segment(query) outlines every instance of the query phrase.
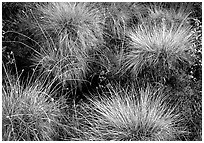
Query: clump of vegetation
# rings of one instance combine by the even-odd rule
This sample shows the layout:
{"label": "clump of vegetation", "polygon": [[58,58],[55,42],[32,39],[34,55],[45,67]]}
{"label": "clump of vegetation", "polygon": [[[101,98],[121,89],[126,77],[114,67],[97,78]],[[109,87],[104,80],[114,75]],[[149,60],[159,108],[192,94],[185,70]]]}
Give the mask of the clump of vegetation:
{"label": "clump of vegetation", "polygon": [[108,92],[105,92],[96,99],[95,96],[87,103],[83,103],[80,107],[76,108],[76,112],[75,123],[74,129],[76,133],[76,136],[73,136],[73,140],[135,140],[145,141],[152,140],[178,140],[180,136],[184,136],[187,132],[186,127],[182,125],[183,119],[178,107],[179,102],[174,105],[168,102],[169,95],[164,92],[164,88],[155,89],[152,87],[148,86],[144,89],[140,89],[139,92],[133,87],[125,89],[121,88],[117,88],[110,86]]}
{"label": "clump of vegetation", "polygon": [[63,127],[60,122],[61,122],[62,116],[60,109],[64,106],[61,101],[55,101],[51,96],[48,85],[44,87],[42,83],[38,82],[39,80],[34,81],[36,82],[29,83],[30,79],[26,85],[21,85],[20,81],[18,77],[11,76],[7,69],[3,69],[6,70],[6,76],[2,78],[4,78],[2,86],[2,139],[5,141],[31,141],[52,140],[58,136],[58,129]]}
{"label": "clump of vegetation", "polygon": [[151,12],[150,17],[152,13],[156,15],[152,19],[152,17],[146,19],[143,23],[136,26],[131,30],[130,30],[128,34],[129,38],[128,52],[124,55],[124,68],[123,66],[124,71],[130,71],[134,78],[135,77],[145,74],[150,73],[150,78],[151,76],[157,80],[154,81],[164,81],[168,79],[173,75],[177,75],[181,71],[186,71],[187,67],[193,64],[193,58],[192,54],[193,50],[192,45],[193,47],[193,35],[192,30],[190,25],[186,25],[187,18],[188,14],[184,17],[182,21],[179,22],[175,20],[173,16],[177,16],[174,11],[161,11],[165,13],[164,16],[160,10]]}
{"label": "clump of vegetation", "polygon": [[[48,33],[51,37],[52,38],[54,37],[53,41],[57,40],[59,43],[63,43],[66,47],[66,43],[71,40],[71,41],[75,42],[84,48],[90,48],[94,47],[103,40],[102,33],[102,29],[103,23],[104,21],[103,16],[99,10],[90,3],[81,3],[67,2],[63,3],[57,2],[59,3],[54,3],[40,4],[36,6],[37,8],[37,12],[33,11],[34,15],[33,13],[34,18],[38,21],[33,21],[31,29],[32,28],[38,30],[37,32],[42,35]],[[42,17],[37,17],[35,16],[39,15]],[[34,23],[38,23],[36,24],[34,26]],[[45,37],[43,38],[47,38],[49,37]]]}
{"label": "clump of vegetation", "polygon": [[12,2],[2,4],[2,16],[2,64],[3,68],[2,73],[2,139],[12,141],[26,140],[30,141],[57,140],[98,140],[127,140],[144,141],[151,140],[155,141],[178,140],[185,140],[189,141],[202,140],[202,47],[202,3],[147,3],[129,2],[125,3],[105,2],[96,3],[92,2],[44,2],[22,3]]}
{"label": "clump of vegetation", "polygon": [[38,33],[37,36],[42,38],[41,47],[39,52],[35,54],[33,61],[37,65],[42,68],[42,71],[51,74],[65,84],[68,83],[73,87],[71,88],[80,87],[81,89],[81,83],[85,80],[85,77],[89,70],[89,63],[93,61],[90,57],[90,51],[94,49],[98,49],[99,44],[103,44],[103,28],[102,28],[104,21],[103,16],[97,8],[93,4],[89,3],[67,3],[58,3],[36,4],[36,9],[32,10],[30,14],[33,18],[27,17],[26,15],[24,19],[30,18],[31,19],[28,24],[31,31]]}

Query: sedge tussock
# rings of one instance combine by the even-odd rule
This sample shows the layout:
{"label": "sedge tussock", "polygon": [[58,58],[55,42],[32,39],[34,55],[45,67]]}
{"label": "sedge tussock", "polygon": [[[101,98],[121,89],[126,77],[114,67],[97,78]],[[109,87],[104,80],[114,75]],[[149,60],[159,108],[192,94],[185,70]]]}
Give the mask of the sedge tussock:
{"label": "sedge tussock", "polygon": [[102,93],[105,95],[100,95],[98,99],[90,99],[90,103],[83,103],[80,107],[76,109],[76,113],[75,122],[79,125],[74,127],[75,132],[77,132],[77,136],[73,136],[73,140],[134,140],[146,141],[151,140],[158,141],[177,140],[181,136],[187,133],[186,128],[182,126],[183,119],[180,114],[178,108],[177,109],[178,104],[170,106],[168,103],[168,95],[164,94],[162,88],[157,89],[153,89],[148,85],[146,89],[142,89],[138,92],[131,88],[131,90],[121,89],[114,89],[114,87],[110,86],[110,91]]}
{"label": "sedge tussock", "polygon": [[128,51],[125,56],[124,61],[124,65],[123,67],[124,71],[130,71],[135,76],[136,76],[147,68],[151,68],[156,70],[156,72],[160,72],[159,76],[161,73],[169,74],[171,69],[175,71],[183,68],[180,67],[191,65],[193,62],[192,52],[195,51],[192,49],[193,45],[193,34],[191,31],[191,26],[183,25],[181,22],[180,25],[176,24],[173,22],[169,22],[165,20],[161,20],[163,21],[158,24],[157,22],[149,23],[144,23],[137,26],[128,32],[128,37],[130,38],[129,42]]}
{"label": "sedge tussock", "polygon": [[80,3],[68,2],[51,2],[45,4],[37,5],[37,10],[33,12],[33,16],[38,15],[40,15],[40,17],[36,19],[39,24],[31,26],[39,30],[40,34],[44,32],[49,34],[53,39],[59,41],[63,41],[64,43],[68,42],[67,39],[73,40],[71,41],[76,42],[84,48],[91,48],[91,47],[96,45],[102,41],[103,40],[102,36],[103,16],[97,8],[95,7],[90,3],[84,3],[78,2]]}
{"label": "sedge tussock", "polygon": [[[103,43],[103,26],[104,20],[103,15],[97,7],[96,7],[91,3],[58,2],[60,3],[54,3],[36,4],[36,10],[33,10],[31,15],[34,19],[31,27],[41,33],[44,40],[42,43],[42,47],[40,50],[40,54],[36,54],[33,59],[35,65],[40,65],[43,71],[47,73],[51,73],[64,84],[69,83],[73,87],[81,87],[81,83],[86,80],[84,78],[89,69],[88,62],[91,62],[89,55],[90,51],[98,48],[98,45]],[[33,23],[37,23],[34,26]]]}
{"label": "sedge tussock", "polygon": [[13,77],[7,72],[2,88],[2,139],[5,141],[34,141],[49,140],[53,140],[58,135],[57,128],[60,128],[61,124],[60,123],[60,119],[62,116],[60,109],[62,106],[62,101],[56,101],[51,97],[50,88],[44,86],[37,80],[31,84],[27,84],[25,87],[21,85],[19,79]]}

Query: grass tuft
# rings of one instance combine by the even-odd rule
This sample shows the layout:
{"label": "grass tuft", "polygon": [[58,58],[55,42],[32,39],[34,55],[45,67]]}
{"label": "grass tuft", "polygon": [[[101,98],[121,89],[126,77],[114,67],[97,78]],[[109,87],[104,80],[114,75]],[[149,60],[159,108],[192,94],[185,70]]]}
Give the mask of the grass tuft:
{"label": "grass tuft", "polygon": [[105,92],[97,99],[90,99],[90,103],[85,103],[76,109],[76,113],[75,122],[79,126],[75,125],[74,129],[76,133],[76,136],[73,136],[73,140],[117,140],[119,141],[124,140],[135,140],[146,141],[151,140],[158,141],[177,140],[181,136],[187,133],[185,126],[182,126],[183,119],[180,114],[178,108],[178,104],[174,105],[168,103],[168,95],[164,93],[162,88],[156,89],[149,86],[145,89],[141,89],[138,93],[134,88],[134,87],[130,90],[118,88],[119,89],[115,89],[110,85],[109,92]]}
{"label": "grass tuft", "polygon": [[178,24],[174,21],[170,22],[162,18],[160,22],[152,21],[154,22],[148,21],[144,22],[144,23],[134,27],[133,29],[128,32],[129,42],[128,51],[125,56],[124,61],[124,65],[122,69],[125,71],[131,71],[132,75],[136,76],[144,71],[149,68],[156,70],[154,72],[159,76],[164,77],[169,75],[172,71],[176,73],[176,71],[181,70],[186,70],[183,68],[193,64],[192,52],[195,51],[192,49],[193,43],[193,34],[191,31],[191,26],[185,25],[182,22]]}
{"label": "grass tuft", "polygon": [[49,86],[45,86],[37,80],[31,83],[24,86],[20,84],[19,77],[15,77],[10,75],[7,71],[3,81],[2,90],[2,139],[5,141],[34,141],[49,140],[53,140],[58,135],[57,128],[60,128],[61,125],[60,120],[62,116],[60,109],[62,107],[62,103],[54,100],[51,96],[52,96],[50,92]]}
{"label": "grass tuft", "polygon": [[122,141],[156,141],[189,140],[202,140],[202,80],[201,76],[202,58],[202,18],[201,13],[202,3],[139,3],[135,2],[119,3],[68,2],[18,3],[3,3],[3,12],[8,14],[3,16],[2,36],[3,40],[2,52],[3,56],[2,85],[2,140],[7,141],[23,141],[80,140],[109,141],[113,140]]}
{"label": "grass tuft", "polygon": [[50,31],[55,34],[59,37],[59,41],[64,41],[64,45],[65,44],[69,41],[66,40],[69,39],[73,41],[79,42],[83,48],[91,48],[91,46],[95,46],[95,44],[98,44],[102,38],[103,15],[101,15],[100,11],[95,7],[89,3],[70,3],[66,2],[64,3],[49,3],[44,6],[40,7],[38,7],[38,10],[42,12],[42,28],[46,31]]}
{"label": "grass tuft", "polygon": [[94,61],[90,59],[89,53],[93,49],[97,49],[98,45],[103,43],[103,27],[104,19],[102,14],[97,7],[90,3],[71,3],[66,2],[62,3],[54,3],[36,4],[36,10],[31,11],[31,15],[34,19],[30,27],[38,31],[42,36],[44,40],[42,43],[42,47],[40,51],[40,54],[36,54],[33,59],[35,65],[40,65],[41,68],[42,66],[42,70],[49,74],[52,74],[58,79],[65,84],[68,83],[74,88],[77,87],[81,87],[81,82],[85,81],[85,77],[89,69],[88,63]]}

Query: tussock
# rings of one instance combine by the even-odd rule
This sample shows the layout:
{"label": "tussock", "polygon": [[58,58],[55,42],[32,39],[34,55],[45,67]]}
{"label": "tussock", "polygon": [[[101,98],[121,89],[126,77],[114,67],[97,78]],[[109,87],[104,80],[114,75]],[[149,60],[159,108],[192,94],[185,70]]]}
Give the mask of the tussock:
{"label": "tussock", "polygon": [[[41,70],[48,74],[52,73],[55,77],[65,84],[69,83],[73,88],[77,87],[81,88],[81,82],[85,81],[85,77],[89,69],[88,63],[95,61],[89,57],[90,51],[98,48],[98,45],[103,43],[103,27],[104,19],[98,8],[91,3],[71,3],[65,2],[63,3],[56,3],[38,4],[36,7],[36,11],[34,10],[32,15],[34,19],[31,23],[31,27],[39,32],[42,36],[44,40],[42,43],[42,47],[40,51],[40,54],[36,54],[33,59],[34,63],[42,68]],[[40,15],[40,17],[36,16]]]}
{"label": "tussock", "polygon": [[59,108],[63,106],[60,101],[55,101],[51,96],[49,87],[45,87],[37,80],[33,83],[28,84],[24,87],[20,84],[19,77],[17,78],[12,77],[7,71],[6,76],[3,83],[2,94],[2,139],[5,141],[32,141],[49,140],[53,140],[58,135],[57,128],[60,128],[61,125],[60,120],[63,116]]}
{"label": "tussock", "polygon": [[77,135],[72,138],[75,140],[119,140],[117,141],[126,140],[138,140],[142,141],[155,140],[155,141],[162,140],[160,141],[175,140],[187,133],[185,129],[182,125],[183,120],[181,116],[177,107],[178,105],[173,105],[168,103],[168,95],[164,93],[162,88],[154,89],[148,85],[146,89],[142,89],[138,92],[131,87],[131,90],[121,89],[115,89],[111,85],[109,93],[105,93],[98,98],[100,99],[91,99],[89,104],[83,104],[77,109],[76,114],[76,121],[78,125],[74,127]]}
{"label": "tussock", "polygon": [[151,68],[155,70],[155,73],[160,73],[156,75],[163,76],[167,76],[173,71],[175,72],[183,69],[183,67],[187,66],[192,64],[192,56],[190,56],[190,52],[192,55],[193,49],[192,50],[193,41],[193,34],[191,31],[191,27],[182,23],[176,24],[175,20],[170,22],[164,19],[162,19],[159,23],[155,21],[151,22],[145,22],[142,24],[134,27],[132,31],[131,29],[128,34],[130,40],[129,44],[128,51],[125,56],[124,61],[124,71],[131,71],[132,75],[136,76],[147,68]]}

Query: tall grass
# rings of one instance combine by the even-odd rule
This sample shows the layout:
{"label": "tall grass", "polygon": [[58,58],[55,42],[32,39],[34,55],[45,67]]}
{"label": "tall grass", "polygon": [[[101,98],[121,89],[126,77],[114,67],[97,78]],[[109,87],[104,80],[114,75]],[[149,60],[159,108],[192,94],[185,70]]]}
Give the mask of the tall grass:
{"label": "tall grass", "polygon": [[[119,3],[115,2],[109,3],[110,2],[106,2],[104,3],[95,3],[96,7],[99,7],[102,13],[104,13],[105,20],[103,33],[105,44],[100,47],[100,50],[98,55],[96,55],[95,61],[97,61],[96,64],[100,63],[100,67],[103,67],[98,71],[104,72],[105,70],[106,76],[107,78],[111,79],[115,78],[119,79],[119,75],[118,72],[120,68],[122,63],[121,63],[125,49],[126,39],[125,34],[126,36],[126,31],[130,28],[131,22],[132,24],[134,19],[136,22],[139,18],[140,13],[141,14],[140,10],[143,10],[143,6],[137,3]],[[97,67],[97,69],[95,71],[99,69]]]}
{"label": "tall grass", "polygon": [[81,45],[84,48],[91,48],[91,46],[95,46],[95,44],[97,44],[102,41],[102,36],[103,16],[97,8],[95,7],[90,3],[78,3],[60,2],[58,3],[48,3],[44,5],[40,6],[37,7],[39,12],[41,12],[42,18],[39,24],[40,24],[41,28],[49,33],[50,31],[50,35],[52,34],[56,35],[59,41],[63,41],[64,44],[68,43],[68,39],[72,40],[77,43]]}
{"label": "tall grass", "polygon": [[[191,4],[185,3],[153,3],[101,3],[61,2],[23,3],[17,12],[9,23],[14,23],[10,26],[4,20],[3,35],[4,45],[2,49],[3,57],[3,64],[2,97],[2,134],[3,140],[13,141],[70,140],[92,140],[96,141],[113,140],[156,141],[179,140],[202,140],[201,116],[202,111],[201,91],[200,87],[201,79],[197,82],[185,72],[189,67],[193,65],[196,57],[199,65],[201,56],[199,51],[201,46],[202,24],[198,19],[190,19],[193,14]],[[21,62],[15,60],[16,54],[26,61],[28,57],[32,64],[25,62],[29,67],[28,73],[24,74],[27,67],[21,67]],[[172,88],[159,87],[157,81],[172,84]],[[18,3],[13,3],[10,7],[18,7]],[[10,65],[12,69],[12,73],[6,68]],[[195,48],[199,55],[195,56]],[[195,28],[191,27],[193,20]],[[20,72],[19,67],[24,71]]]}
{"label": "tall grass", "polygon": [[35,141],[48,140],[52,140],[58,137],[58,129],[62,127],[63,128],[62,124],[60,122],[62,118],[62,114],[60,108],[64,106],[60,100],[56,101],[52,98],[51,88],[49,88],[49,84],[45,86],[36,79],[31,82],[31,78],[22,84],[21,85],[20,79],[20,75],[12,76],[4,65],[5,74],[4,79],[2,85],[2,139],[5,141]]}
{"label": "tall grass", "polygon": [[[193,45],[193,34],[191,31],[191,26],[186,24],[187,18],[188,15],[182,19],[179,23],[175,20],[173,16],[181,15],[180,13],[176,15],[174,11],[161,10],[156,8],[157,11],[153,13],[157,19],[151,18],[151,17],[147,20],[146,20],[141,24],[135,27],[127,33],[129,40],[128,51],[125,55],[124,62],[124,71],[131,71],[132,75],[137,77],[141,73],[146,71],[146,73],[150,71],[149,69],[153,69],[156,77],[159,76],[166,78],[172,72],[176,73],[179,70],[185,70],[185,68],[193,63],[192,52],[194,51],[192,47]],[[170,21],[166,19],[172,16]],[[164,16],[160,13],[163,12]]]}
{"label": "tall grass", "polygon": [[183,119],[178,109],[179,102],[174,104],[170,104],[167,95],[162,88],[156,89],[149,86],[145,89],[140,89],[138,93],[132,86],[129,90],[125,89],[119,88],[114,89],[111,85],[108,92],[104,92],[97,100],[96,98],[90,99],[90,103],[85,103],[76,109],[76,113],[74,130],[76,133],[76,135],[73,134],[73,140],[135,140],[145,141],[152,140],[158,141],[161,140],[165,141],[170,140],[178,140],[179,138],[187,133],[186,127],[182,125]]}
{"label": "tall grass", "polygon": [[81,88],[81,83],[86,80],[85,77],[90,68],[89,63],[95,61],[89,57],[90,51],[94,49],[98,49],[98,46],[103,43],[103,27],[104,19],[103,15],[98,8],[91,3],[85,3],[63,2],[65,3],[60,2],[58,3],[51,3],[35,4],[36,8],[32,10],[28,14],[31,18],[27,17],[30,21],[29,26],[31,30],[35,31],[36,35],[37,35],[43,39],[41,43],[42,46],[39,53],[35,55],[33,59],[34,63],[40,67],[42,71],[49,74],[51,73],[62,82],[65,84],[69,83],[73,88],[77,87]]}
{"label": "tall grass", "polygon": [[41,53],[40,54],[36,54],[32,59],[33,63],[40,68],[40,71],[46,75],[51,75],[55,78],[53,79],[59,80],[62,84],[63,85],[69,84],[73,88],[77,87],[81,87],[81,83],[83,82],[86,75],[89,70],[88,64],[89,60],[89,58],[87,54],[83,53],[83,51],[70,51],[74,48],[78,48],[74,45],[70,45],[69,48],[64,47],[60,47],[60,48],[56,50],[51,47],[45,50],[41,51]]}

